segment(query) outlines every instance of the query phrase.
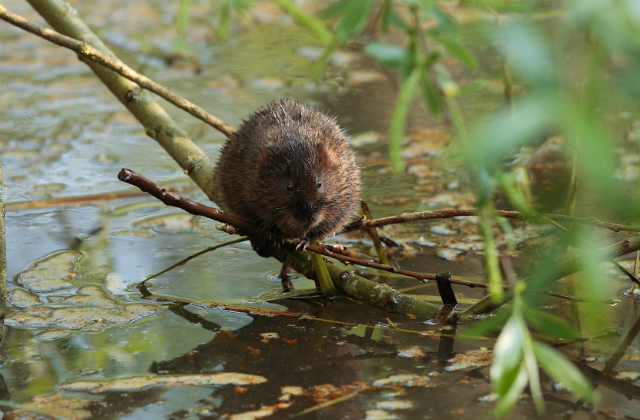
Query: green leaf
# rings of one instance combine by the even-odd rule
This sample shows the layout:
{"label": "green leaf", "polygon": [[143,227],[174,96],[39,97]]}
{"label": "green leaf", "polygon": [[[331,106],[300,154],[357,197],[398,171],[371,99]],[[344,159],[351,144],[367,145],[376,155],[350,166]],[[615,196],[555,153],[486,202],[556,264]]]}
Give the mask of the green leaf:
{"label": "green leaf", "polygon": [[562,382],[565,387],[578,396],[588,401],[593,402],[595,397],[593,390],[589,382],[573,363],[567,359],[559,352],[548,345],[537,342],[532,342],[533,349],[538,361],[545,372],[557,382]]}
{"label": "green leaf", "polygon": [[336,30],[336,35],[339,40],[344,41],[350,37],[360,32],[363,28],[367,20],[373,1],[374,0],[350,0],[348,7],[344,10],[344,14]]}
{"label": "green leaf", "polygon": [[493,351],[493,360],[490,371],[491,380],[493,389],[500,395],[505,395],[512,385],[518,374],[523,356],[523,351],[522,346],[525,338],[524,323],[520,315],[513,314],[508,320],[499,336]]}
{"label": "green leaf", "polygon": [[533,350],[533,344],[534,342],[527,330],[525,341],[523,344],[524,356],[524,365],[527,370],[529,378],[529,389],[536,408],[539,414],[546,414],[546,409],[540,383],[538,364],[535,353]]}
{"label": "green leaf", "polygon": [[466,330],[461,334],[460,333],[460,338],[475,338],[479,336],[485,336],[492,332],[496,331],[503,325],[510,315],[510,311],[504,310],[499,312],[495,315],[491,317],[473,324]]}
{"label": "green leaf", "polygon": [[511,385],[508,389],[500,398],[494,410],[494,414],[498,417],[501,417],[509,412],[510,410],[517,401],[520,395],[528,383],[528,372],[520,364],[516,372],[517,374],[511,383]]}
{"label": "green leaf", "polygon": [[435,116],[440,116],[442,112],[442,106],[438,92],[432,81],[430,76],[428,73],[426,68],[421,69],[421,77],[422,95],[424,100],[427,107],[432,113]]}
{"label": "green leaf", "polygon": [[537,331],[541,333],[555,336],[570,339],[577,339],[581,337],[580,332],[568,325],[565,321],[560,318],[544,312],[530,309],[525,309],[524,314],[525,318],[530,326]]}
{"label": "green leaf", "polygon": [[390,44],[379,42],[373,42],[364,47],[364,52],[373,56],[381,62],[381,64],[387,67],[394,68],[407,65],[407,62],[411,59],[409,51],[402,47]]}
{"label": "green leaf", "polygon": [[[407,31],[410,27],[405,21],[395,10],[392,6],[390,1],[385,1],[385,6],[383,10],[381,18],[381,22],[382,28],[385,33],[388,31],[388,26],[391,25]],[[386,5],[389,4],[388,9]]]}
{"label": "green leaf", "polygon": [[458,31],[458,25],[455,19],[449,14],[443,11],[436,6],[433,11],[433,12],[438,22],[438,27],[441,32],[454,35],[457,35]]}
{"label": "green leaf", "polygon": [[435,39],[444,46],[447,51],[453,56],[473,70],[477,70],[478,65],[475,57],[471,51],[464,46],[458,42],[450,38],[436,37]]}
{"label": "green leaf", "polygon": [[492,171],[496,163],[503,157],[512,150],[523,145],[536,141],[553,127],[561,111],[555,97],[547,94],[531,94],[514,102],[514,110],[508,109],[494,113],[483,125],[478,132],[476,152],[485,164],[488,170]]}
{"label": "green leaf", "polygon": [[553,62],[551,53],[548,46],[550,45],[540,32],[530,25],[523,22],[511,25],[505,30],[504,38],[508,40],[505,46],[508,63],[513,67],[516,72],[533,82],[546,83],[553,82],[556,77],[556,70]]}
{"label": "green leaf", "polygon": [[349,7],[351,3],[359,0],[341,0],[331,5],[319,12],[318,16],[321,18],[326,19],[338,16],[344,14]]}

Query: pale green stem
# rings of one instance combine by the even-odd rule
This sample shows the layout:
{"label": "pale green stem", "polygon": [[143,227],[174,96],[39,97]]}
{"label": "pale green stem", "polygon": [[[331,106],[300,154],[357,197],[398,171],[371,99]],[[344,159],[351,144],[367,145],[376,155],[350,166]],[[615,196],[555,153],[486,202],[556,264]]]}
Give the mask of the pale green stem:
{"label": "pale green stem", "polygon": [[395,172],[399,172],[403,171],[405,166],[402,157],[401,153],[405,130],[405,126],[410,103],[415,93],[417,84],[420,78],[420,69],[416,67],[412,72],[409,77],[402,82],[401,88],[392,113],[389,135],[389,151],[392,166]]}
{"label": "pale green stem", "polygon": [[[316,253],[311,253],[311,257],[317,279],[320,285],[322,291],[325,297],[335,297],[341,295],[334,285],[332,281],[324,261],[321,255]],[[314,242],[311,244],[316,245],[316,243]]]}

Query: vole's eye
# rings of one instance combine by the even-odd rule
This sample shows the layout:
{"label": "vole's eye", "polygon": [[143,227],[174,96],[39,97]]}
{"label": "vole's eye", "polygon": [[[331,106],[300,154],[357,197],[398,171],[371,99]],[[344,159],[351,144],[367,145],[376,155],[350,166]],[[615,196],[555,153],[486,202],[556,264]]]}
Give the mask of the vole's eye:
{"label": "vole's eye", "polygon": [[287,188],[286,186],[287,191],[291,191],[289,192],[293,191],[293,185],[292,183],[288,183]]}
{"label": "vole's eye", "polygon": [[317,181],[317,189],[320,189],[322,187],[322,183],[321,181]]}

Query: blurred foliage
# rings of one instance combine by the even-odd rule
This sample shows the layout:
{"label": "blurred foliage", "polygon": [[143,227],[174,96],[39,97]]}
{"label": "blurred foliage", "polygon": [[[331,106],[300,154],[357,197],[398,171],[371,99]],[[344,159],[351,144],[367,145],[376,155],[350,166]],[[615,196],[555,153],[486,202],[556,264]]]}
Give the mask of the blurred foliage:
{"label": "blurred foliage", "polygon": [[[485,270],[495,302],[504,300],[500,255],[493,240],[497,229],[510,233],[510,225],[495,215],[495,196],[499,192],[512,207],[526,213],[532,221],[543,221],[537,211],[561,210],[633,223],[640,222],[637,207],[629,205],[629,188],[615,178],[620,147],[638,150],[637,137],[630,136],[630,127],[638,127],[638,96],[640,92],[640,2],[633,0],[572,0],[545,2],[525,2],[501,0],[466,0],[454,3],[429,0],[340,0],[332,2],[315,17],[303,11],[291,0],[273,0],[282,10],[311,31],[325,48],[311,74],[319,74],[333,49],[348,45],[360,48],[387,69],[398,72],[399,88],[389,127],[389,154],[394,170],[403,171],[402,151],[407,116],[415,97],[420,96],[427,111],[444,122],[453,133],[471,179],[475,180],[480,232],[486,244]],[[502,327],[495,349],[491,376],[494,390],[500,397],[495,409],[498,416],[507,413],[527,385],[539,411],[545,411],[537,366],[585,401],[594,399],[589,383],[575,367],[556,350],[533,339],[530,330],[575,340],[595,326],[599,303],[584,305],[582,331],[574,331],[565,321],[538,311],[540,295],[526,292],[528,288],[547,289],[556,279],[543,275],[564,250],[554,247],[545,260],[539,261],[536,285],[516,283],[512,306],[475,329],[483,333]],[[459,99],[472,85],[459,86],[443,63],[442,57],[447,54],[474,72],[481,64],[462,41],[461,29],[450,7],[473,9],[484,21],[484,42],[494,47],[493,56],[501,74],[505,99],[503,106],[485,113],[485,117],[469,125],[459,108]],[[530,176],[525,167],[509,165],[515,153],[525,146],[534,147],[553,135],[560,138],[570,169],[564,209],[542,208],[530,188]],[[600,267],[585,258],[579,290],[586,298],[597,298],[605,286]],[[226,0],[217,3],[218,28],[228,25],[230,9],[248,7],[249,0]],[[566,241],[577,253],[594,243],[584,232],[571,225]],[[506,273],[512,283],[517,281],[515,273]]]}

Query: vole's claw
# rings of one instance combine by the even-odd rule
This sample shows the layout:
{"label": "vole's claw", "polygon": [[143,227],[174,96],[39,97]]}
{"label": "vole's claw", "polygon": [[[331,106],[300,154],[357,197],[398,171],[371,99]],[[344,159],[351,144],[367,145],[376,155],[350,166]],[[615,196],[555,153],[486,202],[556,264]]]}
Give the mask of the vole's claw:
{"label": "vole's claw", "polygon": [[308,248],[310,244],[310,240],[307,238],[303,238],[301,239],[295,239],[296,243],[296,249],[297,251],[300,250],[304,252]]}

